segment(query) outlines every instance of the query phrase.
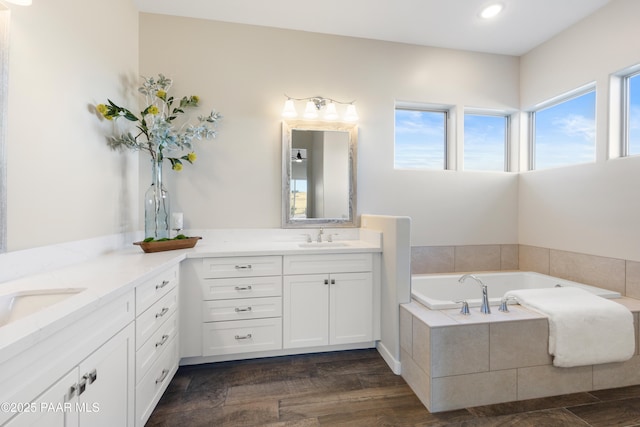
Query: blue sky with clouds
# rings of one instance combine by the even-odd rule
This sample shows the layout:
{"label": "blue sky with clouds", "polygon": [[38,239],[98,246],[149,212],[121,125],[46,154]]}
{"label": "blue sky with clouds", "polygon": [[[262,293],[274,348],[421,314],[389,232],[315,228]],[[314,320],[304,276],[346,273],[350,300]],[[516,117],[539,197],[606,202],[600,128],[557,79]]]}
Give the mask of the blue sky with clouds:
{"label": "blue sky with clouds", "polygon": [[444,144],[445,120],[446,116],[444,112],[410,110],[396,109],[395,126],[395,169],[444,169]]}
{"label": "blue sky with clouds", "polygon": [[[592,91],[582,95],[536,112],[535,123],[535,169],[543,169],[579,163],[595,162],[595,112],[596,92]],[[396,109],[395,169],[444,169],[444,158],[445,112]],[[504,170],[505,117],[496,116],[465,114],[464,170]],[[629,155],[640,155],[640,73],[630,79],[629,132]]]}
{"label": "blue sky with clouds", "polygon": [[543,169],[571,164],[593,162],[595,161],[595,103],[596,95],[594,90],[585,94],[553,106],[537,111],[535,115],[535,169]]}
{"label": "blue sky with clouds", "polygon": [[506,118],[502,116],[465,114],[464,121],[464,170],[480,170],[501,171],[505,171],[505,150],[506,128]]}

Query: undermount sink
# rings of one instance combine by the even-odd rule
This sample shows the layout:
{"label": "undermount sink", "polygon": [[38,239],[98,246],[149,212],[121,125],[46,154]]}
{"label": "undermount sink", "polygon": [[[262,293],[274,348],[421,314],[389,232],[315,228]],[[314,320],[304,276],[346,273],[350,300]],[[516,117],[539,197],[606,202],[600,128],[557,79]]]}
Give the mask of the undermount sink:
{"label": "undermount sink", "polygon": [[60,302],[85,290],[87,288],[61,288],[57,289],[48,289],[20,291],[0,296],[0,327],[32,314]]}
{"label": "undermount sink", "polygon": [[344,242],[304,242],[299,244],[300,247],[307,248],[327,248],[344,247],[348,246],[348,244]]}

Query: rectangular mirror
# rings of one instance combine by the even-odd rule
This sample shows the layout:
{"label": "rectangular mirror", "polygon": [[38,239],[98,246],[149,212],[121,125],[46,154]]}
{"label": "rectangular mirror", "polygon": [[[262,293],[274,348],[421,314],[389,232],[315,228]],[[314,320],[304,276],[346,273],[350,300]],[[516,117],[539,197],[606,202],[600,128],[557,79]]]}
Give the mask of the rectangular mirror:
{"label": "rectangular mirror", "polygon": [[283,220],[283,227],[290,228],[318,227],[323,226],[356,227],[356,169],[357,147],[357,128],[355,124],[290,121],[282,124],[283,164],[282,200]]}

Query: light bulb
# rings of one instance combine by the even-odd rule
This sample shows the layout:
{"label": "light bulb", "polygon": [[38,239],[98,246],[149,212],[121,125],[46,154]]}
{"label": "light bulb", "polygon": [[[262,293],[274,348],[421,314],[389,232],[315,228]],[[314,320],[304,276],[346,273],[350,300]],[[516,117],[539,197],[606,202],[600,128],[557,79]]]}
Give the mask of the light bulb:
{"label": "light bulb", "polygon": [[293,118],[297,116],[297,113],[293,100],[289,99],[285,102],[284,107],[282,112],[282,116],[286,118]]}
{"label": "light bulb", "polygon": [[338,119],[339,116],[336,109],[335,103],[331,102],[326,106],[326,110],[324,116],[325,120],[334,120]]}
{"label": "light bulb", "polygon": [[344,120],[348,122],[353,122],[358,120],[359,118],[356,109],[355,105],[351,104],[349,104],[346,111],[345,115]]}
{"label": "light bulb", "polygon": [[304,118],[309,119],[316,119],[318,116],[318,112],[314,102],[310,101],[308,101],[306,105],[305,111],[303,115]]}
{"label": "light bulb", "polygon": [[494,17],[498,15],[503,9],[503,5],[499,3],[495,3],[497,4],[493,4],[486,7],[481,11],[480,16],[485,19],[489,19]]}

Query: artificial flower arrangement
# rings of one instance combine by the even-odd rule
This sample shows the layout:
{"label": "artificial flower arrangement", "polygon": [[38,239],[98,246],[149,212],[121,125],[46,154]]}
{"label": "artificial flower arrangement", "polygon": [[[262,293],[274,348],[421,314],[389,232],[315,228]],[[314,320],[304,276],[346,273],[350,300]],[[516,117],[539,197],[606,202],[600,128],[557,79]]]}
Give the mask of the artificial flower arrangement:
{"label": "artificial flower arrangement", "polygon": [[[160,163],[166,158],[171,162],[172,169],[176,171],[182,170],[184,161],[192,164],[197,158],[192,146],[193,140],[209,139],[214,138],[217,133],[215,128],[218,121],[222,118],[221,114],[214,110],[207,116],[199,116],[195,125],[184,123],[178,127],[173,123],[179,116],[185,113],[185,108],[198,107],[199,97],[195,95],[181,98],[178,106],[173,106],[175,100],[173,96],[169,96],[168,92],[173,82],[162,74],[156,78],[144,78],[144,82],[138,91],[146,97],[146,106],[138,116],[127,109],[117,105],[108,98],[107,104],[100,104],[96,106],[97,111],[108,120],[115,120],[121,117],[133,122],[137,122],[136,127],[139,132],[135,135],[130,132],[108,137],[109,145],[113,148],[127,148],[148,152],[153,160]],[[184,152],[186,149],[188,153],[179,157],[169,157],[170,152]]]}

